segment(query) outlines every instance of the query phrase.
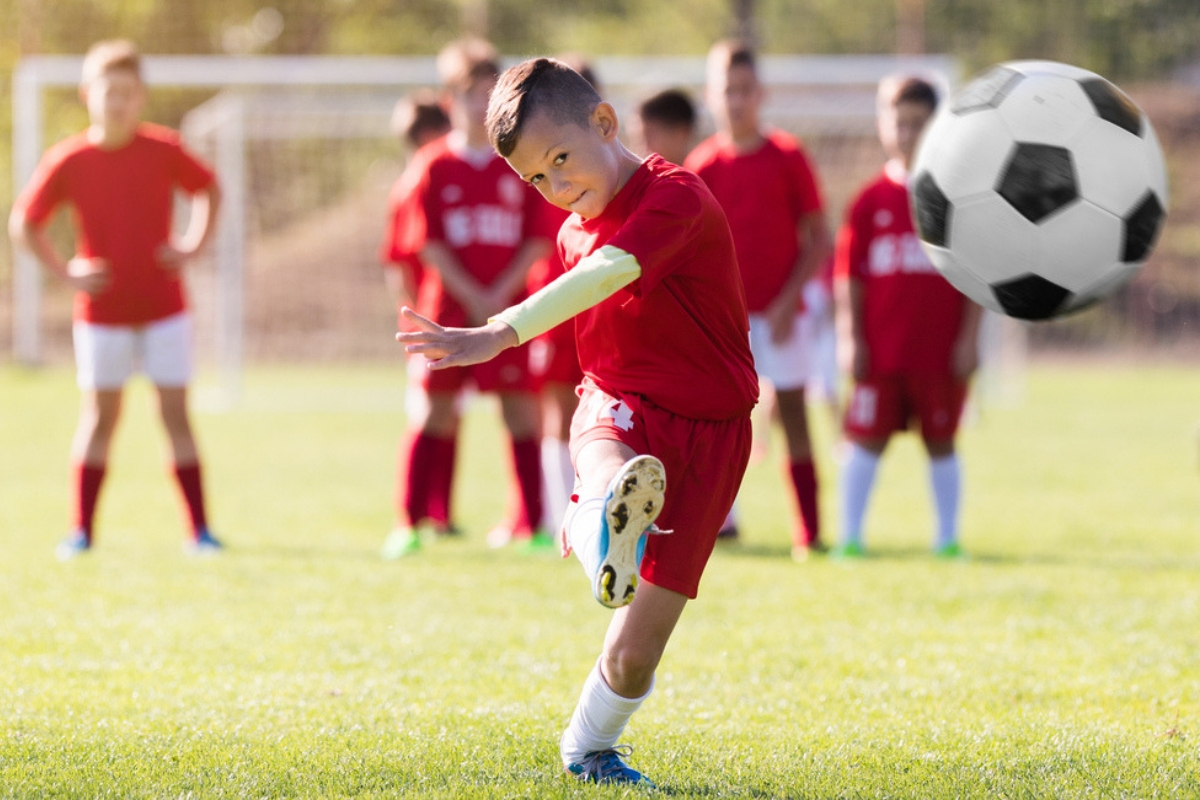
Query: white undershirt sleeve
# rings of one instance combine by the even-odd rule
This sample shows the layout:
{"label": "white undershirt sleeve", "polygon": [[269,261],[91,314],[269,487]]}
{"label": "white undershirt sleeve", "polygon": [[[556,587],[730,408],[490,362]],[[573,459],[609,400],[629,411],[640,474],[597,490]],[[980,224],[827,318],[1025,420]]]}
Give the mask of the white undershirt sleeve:
{"label": "white undershirt sleeve", "polygon": [[574,267],[519,304],[508,308],[488,320],[504,322],[517,333],[519,343],[522,344],[601,302],[641,276],[641,268],[636,258],[624,250],[606,245],[584,258]]}

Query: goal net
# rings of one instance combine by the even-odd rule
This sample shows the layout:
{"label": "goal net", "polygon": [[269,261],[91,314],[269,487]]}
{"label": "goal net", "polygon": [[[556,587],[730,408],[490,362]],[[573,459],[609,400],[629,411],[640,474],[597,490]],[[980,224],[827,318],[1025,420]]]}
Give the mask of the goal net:
{"label": "goal net", "polygon": [[[156,56],[145,58],[145,74],[152,91],[195,89],[200,98],[177,123],[189,145],[217,168],[224,200],[213,247],[187,271],[207,396],[226,406],[237,400],[245,364],[273,362],[341,362],[400,358],[394,341],[395,313],[384,287],[377,256],[384,225],[387,192],[403,166],[404,152],[388,126],[395,101],[414,89],[437,85],[433,57],[213,57]],[[853,193],[880,168],[882,156],[874,133],[875,88],[882,76],[901,71],[924,75],[948,90],[959,77],[955,61],[945,56],[763,56],[760,65],[768,92],[763,114],[767,122],[802,137],[820,172],[831,223],[836,225]],[[30,258],[17,257],[14,273],[13,338],[15,358],[28,364],[69,359],[69,316],[64,287],[44,281]],[[605,95],[628,121],[641,100],[664,87],[689,90],[700,111],[700,137],[712,131],[703,107],[704,57],[598,57],[592,62]],[[43,97],[48,90],[77,85],[81,58],[33,57],[20,62],[14,77],[15,177],[23,186],[44,148]],[[991,318],[984,329],[992,375],[1020,368],[1022,327]]]}

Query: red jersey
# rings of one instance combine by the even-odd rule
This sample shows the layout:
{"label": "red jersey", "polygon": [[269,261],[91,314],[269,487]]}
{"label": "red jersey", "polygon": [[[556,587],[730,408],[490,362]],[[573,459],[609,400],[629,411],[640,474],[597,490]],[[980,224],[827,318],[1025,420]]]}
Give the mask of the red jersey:
{"label": "red jersey", "polygon": [[61,203],[73,206],[77,257],[108,259],[111,279],[107,287],[94,297],[80,291],[75,294],[74,319],[109,325],[136,325],[171,316],[186,308],[183,280],[177,271],[160,266],[156,251],[170,240],[175,189],[192,194],[214,184],[213,171],[183,147],[177,132],[159,125],[140,123],[131,142],[113,151],[95,146],[83,132],[58,143],[45,153],[30,181],[16,202],[27,220],[37,225],[43,224]]}
{"label": "red jersey", "polygon": [[871,375],[918,374],[952,375],[952,349],[961,329],[966,299],[934,268],[921,247],[912,223],[907,186],[884,171],[852,202],[837,238],[835,261],[836,278],[859,280],[863,291],[863,325]]}
{"label": "red jersey", "polygon": [[772,130],[765,134],[763,145],[751,152],[739,153],[725,137],[713,136],[700,143],[685,160],[685,166],[703,179],[724,209],[735,243],[749,310],[754,313],[764,311],[777,296],[794,269],[800,254],[797,225],[803,216],[823,210],[823,203],[816,174],[799,141],[784,132]]}
{"label": "red jersey", "polygon": [[559,246],[566,269],[604,245],[612,245],[635,256],[641,267],[641,277],[575,318],[579,358],[584,374],[610,395],[635,394],[678,416],[719,421],[747,415],[757,400],[758,382],[750,350],[745,296],[737,270],[733,241],[718,202],[696,176],[654,155],[646,159],[598,217],[587,221],[573,214],[559,232]]}
{"label": "red jersey", "polygon": [[[467,273],[484,286],[492,284],[505,270],[526,240],[537,237],[550,239],[553,234],[546,223],[545,202],[535,188],[522,181],[501,157],[491,153],[476,160],[453,149],[448,136],[419,149],[408,169],[412,190],[410,222],[397,240],[396,251],[403,257],[418,254],[428,241],[438,241],[448,246]],[[417,311],[443,325],[460,326],[470,324],[465,310],[445,292],[436,270],[429,269],[421,283]],[[523,299],[523,294],[512,301]]]}

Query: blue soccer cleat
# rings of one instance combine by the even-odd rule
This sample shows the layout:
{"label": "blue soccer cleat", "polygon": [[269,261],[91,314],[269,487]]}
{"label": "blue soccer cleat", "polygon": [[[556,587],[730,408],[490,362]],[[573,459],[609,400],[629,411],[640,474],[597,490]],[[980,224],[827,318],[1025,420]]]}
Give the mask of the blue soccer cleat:
{"label": "blue soccer cleat", "polygon": [[628,766],[623,760],[631,755],[632,747],[625,745],[617,745],[613,748],[588,753],[578,762],[567,765],[566,771],[583,781],[599,784],[622,784],[639,785],[651,789],[656,788],[655,784],[641,773]]}
{"label": "blue soccer cleat", "polygon": [[207,528],[204,528],[199,531],[194,538],[185,544],[184,549],[186,554],[194,556],[205,556],[214,555],[220,552],[223,548],[222,543],[213,536]]}
{"label": "blue soccer cleat", "polygon": [[75,529],[68,536],[59,542],[55,551],[58,561],[66,561],[71,560],[87,552],[92,546],[84,529]]}
{"label": "blue soccer cleat", "polygon": [[593,594],[601,604],[610,608],[619,608],[632,602],[637,588],[639,572],[644,553],[646,536],[662,509],[666,487],[665,468],[656,457],[640,454],[626,462],[612,479],[607,490],[598,543],[600,559],[593,580]]}

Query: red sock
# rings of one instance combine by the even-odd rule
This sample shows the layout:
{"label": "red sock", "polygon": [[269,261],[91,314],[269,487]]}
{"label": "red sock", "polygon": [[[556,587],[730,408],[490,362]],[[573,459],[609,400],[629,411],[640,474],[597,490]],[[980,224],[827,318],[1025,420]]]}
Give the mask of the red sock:
{"label": "red sock", "polygon": [[515,534],[528,536],[542,522],[542,501],[541,446],[538,438],[524,440],[512,440],[511,445],[514,468],[517,484],[520,494],[520,510],[513,530]]}
{"label": "red sock", "polygon": [[82,531],[90,546],[92,540],[93,522],[100,491],[106,472],[106,465],[90,465],[81,463],[72,466],[72,477],[74,490],[73,528]]}
{"label": "red sock", "polygon": [[200,464],[199,462],[187,465],[175,465],[174,472],[180,487],[193,530],[193,537],[198,536],[201,531],[207,528]]}
{"label": "red sock", "polygon": [[447,438],[433,438],[433,453],[430,467],[431,473],[431,482],[427,505],[428,517],[438,526],[444,528],[449,527],[451,519],[453,480],[457,449],[457,436]]}
{"label": "red sock", "polygon": [[794,538],[794,543],[798,546],[812,546],[819,541],[818,481],[814,462],[809,460],[793,462],[788,466],[797,501],[801,522],[801,526]]}

